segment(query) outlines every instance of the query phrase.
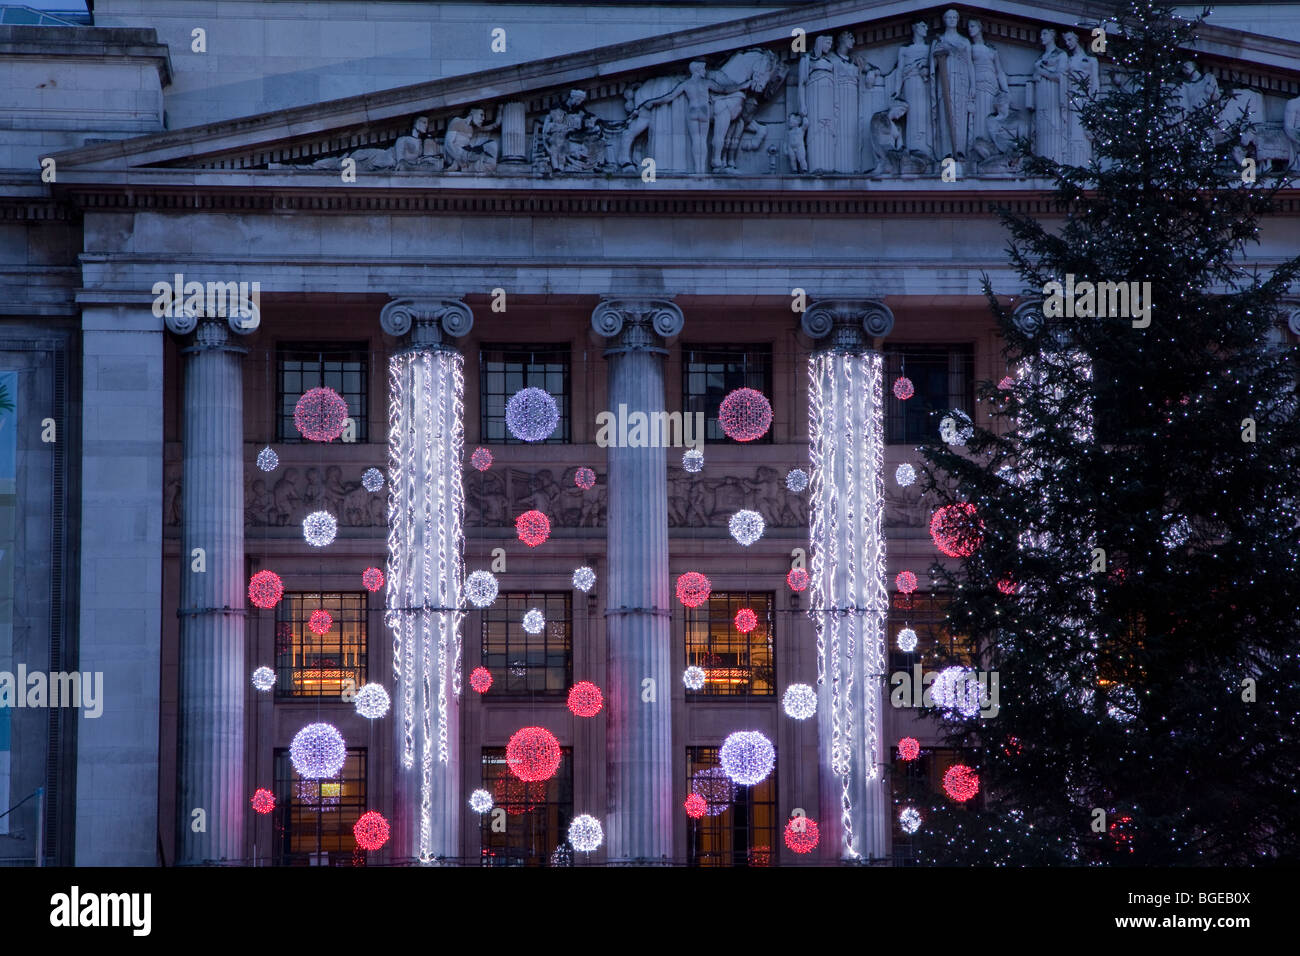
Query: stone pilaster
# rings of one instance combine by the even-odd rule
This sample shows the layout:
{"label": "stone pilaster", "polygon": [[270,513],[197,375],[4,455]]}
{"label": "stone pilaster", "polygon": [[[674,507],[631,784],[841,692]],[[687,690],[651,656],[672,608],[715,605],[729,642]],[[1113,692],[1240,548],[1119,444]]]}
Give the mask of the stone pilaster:
{"label": "stone pilaster", "polygon": [[809,361],[811,615],[817,636],[819,749],[821,769],[821,824],[827,836],[825,851],[847,861],[880,861],[888,854],[890,799],[886,784],[886,763],[882,729],[886,671],[885,634],[889,599],[885,571],[883,456],[884,452],[882,358],[871,340],[888,334],[893,325],[893,314],[880,302],[833,300],[814,303],[801,319],[804,331],[819,342]]}
{"label": "stone pilaster", "polygon": [[[671,611],[668,557],[667,478],[664,448],[607,448],[608,498],[607,525],[606,626],[610,717],[607,738],[610,803],[606,820],[609,861],[666,862],[672,857],[673,827],[671,703]],[[652,414],[665,410],[663,340],[680,333],[685,321],[679,308],[666,299],[605,299],[592,314],[593,330],[608,339],[608,409]],[[575,812],[593,812],[575,806]]]}
{"label": "stone pilaster", "polygon": [[462,793],[460,720],[463,559],[463,356],[450,341],[469,332],[473,321],[471,310],[458,300],[402,298],[390,302],[380,315],[384,331],[395,336],[409,335],[409,346],[391,356],[389,367],[389,525],[386,621],[393,635],[393,723],[396,745],[394,767],[394,853],[429,865],[459,859],[461,823],[468,795]]}

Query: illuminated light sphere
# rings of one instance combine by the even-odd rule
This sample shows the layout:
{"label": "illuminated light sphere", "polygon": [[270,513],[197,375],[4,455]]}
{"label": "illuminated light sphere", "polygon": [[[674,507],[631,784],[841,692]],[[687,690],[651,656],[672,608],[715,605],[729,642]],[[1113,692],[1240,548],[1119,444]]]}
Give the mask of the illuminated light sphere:
{"label": "illuminated light sphere", "polygon": [[943,785],[945,791],[951,799],[957,802],[965,802],[973,798],[979,791],[979,777],[972,768],[963,764],[955,764],[947,770],[944,776]]}
{"label": "illuminated light sphere", "polygon": [[474,812],[481,814],[488,812],[493,808],[494,804],[493,798],[489,791],[482,789],[476,789],[471,794],[469,800],[469,805]]}
{"label": "illuminated light sphere", "polygon": [[760,783],[771,773],[775,759],[775,752],[772,744],[762,733],[755,731],[739,731],[728,735],[719,752],[719,760],[723,770],[732,780],[739,784],[750,786]]}
{"label": "illuminated light sphere", "polygon": [[808,487],[809,481],[809,477],[807,473],[801,469],[793,469],[787,473],[786,480],[786,485],[789,491],[797,494],[802,492]]}
{"label": "illuminated light sphere", "polygon": [[899,631],[896,640],[898,648],[905,653],[909,653],[915,649],[918,642],[918,638],[916,633],[913,629],[905,627]]}
{"label": "illuminated light sphere", "polygon": [[921,827],[922,819],[920,814],[914,807],[906,807],[899,814],[899,824],[902,830],[908,834],[913,834]]}
{"label": "illuminated light sphere", "polygon": [[580,852],[588,853],[597,849],[603,843],[603,829],[599,821],[591,815],[581,814],[573,819],[568,830],[568,840],[574,849]]}
{"label": "illuminated light sphere", "polygon": [[594,487],[596,480],[595,472],[590,468],[586,467],[582,467],[577,469],[574,476],[575,485],[584,490],[589,490]]}
{"label": "illuminated light sphere", "polygon": [[998,390],[1009,390],[1013,388],[1014,384],[1013,376],[1007,375],[1000,380],[997,386]]}
{"label": "illuminated light sphere", "polygon": [[917,589],[918,583],[916,576],[912,571],[903,571],[896,576],[895,583],[898,590],[904,594],[911,594]]}
{"label": "illuminated light sphere", "polygon": [[491,572],[479,570],[471,573],[466,580],[465,588],[467,599],[476,607],[485,607],[492,604],[496,600],[499,588],[497,580]]}
{"label": "illuminated light sphere", "polygon": [[522,625],[525,631],[530,634],[535,635],[542,633],[545,627],[545,619],[543,614],[538,608],[533,608],[526,612],[522,620]]}
{"label": "illuminated light sphere", "polygon": [[266,609],[273,608],[282,598],[284,591],[282,580],[275,572],[268,570],[263,570],[256,573],[251,577],[248,589],[248,596],[251,603],[260,608]]}
{"label": "illuminated light sphere", "polygon": [[489,690],[493,681],[492,675],[488,669],[480,666],[473,669],[470,674],[469,681],[471,688],[478,693],[482,694]]}
{"label": "illuminated light sphere", "polygon": [[516,520],[516,526],[518,539],[530,547],[536,547],[545,542],[549,537],[551,528],[549,520],[543,513],[537,510],[530,510],[521,514]]}
{"label": "illuminated light sphere", "polygon": [[250,801],[253,810],[259,814],[265,815],[270,813],[274,810],[275,804],[275,800],[273,794],[268,790],[264,788],[258,788],[254,793]]}
{"label": "illuminated light sphere", "polygon": [[484,472],[490,468],[493,462],[493,457],[489,450],[483,447],[477,447],[470,457],[470,464],[477,470]]}
{"label": "illuminated light sphere", "polygon": [[737,630],[743,634],[748,634],[755,630],[758,623],[758,619],[756,614],[751,608],[742,608],[736,614],[734,620],[734,624]]}
{"label": "illuminated light sphere", "polygon": [[683,674],[683,683],[686,688],[692,690],[700,690],[704,685],[706,677],[705,671],[700,667],[692,665],[687,667]]}
{"label": "illuminated light sphere", "polygon": [[353,699],[353,703],[357,713],[368,719],[378,719],[388,712],[391,703],[389,695],[382,685],[372,682],[364,685],[359,689]]}
{"label": "illuminated light sphere", "polygon": [[958,447],[964,445],[974,437],[973,425],[970,419],[964,412],[954,411],[953,415],[945,416],[940,423],[940,435],[943,441],[951,446]]}
{"label": "illuminated light sphere", "polygon": [[602,693],[597,685],[588,681],[581,681],[571,688],[568,695],[567,704],[570,711],[576,716],[586,718],[595,717],[603,707],[604,699]]}
{"label": "illuminated light sphere", "polygon": [[936,677],[931,688],[931,696],[935,705],[951,712],[957,712],[966,717],[973,717],[979,712],[981,699],[981,688],[974,671],[958,665],[943,669]]}
{"label": "illuminated light sphere", "polygon": [[511,737],[506,747],[506,758],[509,769],[519,779],[528,782],[548,781],[556,772],[561,760],[561,749],[558,739],[548,730],[536,726],[522,728]]}
{"label": "illuminated light sphere", "polygon": [[310,724],[301,729],[292,740],[290,748],[291,761],[298,774],[307,779],[329,778],[337,775],[342,768],[346,758],[346,744],[340,732],[331,724],[321,722]]}
{"label": "illuminated light sphere", "polygon": [[358,819],[353,828],[354,835],[359,846],[368,851],[377,851],[387,842],[390,832],[390,828],[386,819],[376,811],[368,811]]}
{"label": "illuminated light sphere", "polygon": [[893,382],[892,391],[896,398],[904,401],[912,397],[915,392],[913,382],[905,376],[900,376]]}
{"label": "illuminated light sphere", "polygon": [[800,592],[806,589],[809,583],[809,576],[807,571],[802,568],[794,568],[787,574],[786,579],[788,585],[792,591]]}
{"label": "illuminated light sphere", "polygon": [[799,683],[788,685],[782,701],[784,711],[787,716],[797,720],[805,720],[813,716],[816,711],[817,700],[815,691],[810,685]]}
{"label": "illuminated light sphere", "polygon": [[704,459],[703,452],[699,449],[693,448],[687,450],[682,457],[682,464],[684,469],[690,473],[699,473],[702,469],[704,465]]}
{"label": "illuminated light sphere", "polygon": [[931,536],[940,551],[950,557],[969,557],[982,545],[984,526],[974,505],[968,502],[959,502],[941,508],[934,512],[929,527]]}
{"label": "illuminated light sphere", "polygon": [[689,608],[699,607],[709,598],[711,591],[711,584],[708,578],[701,573],[692,571],[682,574],[676,581],[676,596],[683,605]]}
{"label": "illuminated light sphere", "polygon": [[898,745],[898,754],[900,759],[904,761],[911,761],[917,759],[920,753],[920,745],[918,739],[911,737],[904,737],[899,740]]}
{"label": "illuminated light sphere", "polygon": [[573,866],[573,853],[572,849],[568,843],[565,842],[558,845],[552,852],[548,860],[548,865],[552,867],[569,867]]}
{"label": "illuminated light sphere", "polygon": [[747,509],[743,509],[733,514],[729,521],[729,530],[733,538],[743,546],[749,546],[761,538],[765,529],[765,524],[759,512]]}
{"label": "illuminated light sphere", "polygon": [[704,797],[697,793],[693,792],[686,797],[684,804],[684,808],[689,818],[696,819],[701,819],[706,813],[708,808],[708,804]]}
{"label": "illuminated light sphere", "polygon": [[791,818],[785,827],[784,838],[786,846],[795,853],[804,854],[812,852],[818,844],[819,838],[819,827],[814,819],[801,815]]}
{"label": "illuminated light sphere", "polygon": [[1016,585],[1014,581],[1011,577],[1005,577],[997,582],[997,588],[1002,594],[1010,596],[1016,592]]}
{"label": "illuminated light sphere", "polygon": [[507,403],[505,414],[507,428],[516,439],[528,442],[544,441],[553,433],[559,423],[559,410],[554,398],[545,390],[535,387],[527,387],[515,393]]}
{"label": "illuminated light sphere", "polygon": [[574,588],[584,592],[589,592],[594,586],[596,582],[596,575],[593,569],[587,566],[577,568],[573,573],[572,582]]}
{"label": "illuminated light sphere", "polygon": [[309,630],[318,635],[324,635],[330,630],[333,624],[333,618],[326,609],[319,609],[311,613],[308,623]]}
{"label": "illuminated light sphere", "polygon": [[256,690],[263,692],[271,690],[275,685],[277,678],[275,673],[269,666],[260,666],[253,671],[251,679],[252,683]]}
{"label": "illuminated light sphere", "polygon": [[309,390],[300,397],[295,407],[294,416],[295,426],[304,437],[312,441],[329,442],[338,438],[343,432],[348,414],[347,402],[336,392],[329,387],[318,387]]}
{"label": "illuminated light sphere", "polygon": [[768,431],[773,419],[773,411],[768,399],[759,391],[749,388],[739,388],[729,393],[721,403],[718,415],[719,423],[725,435],[737,441],[748,442],[760,438]]}
{"label": "illuminated light sphere", "polygon": [[337,523],[335,518],[327,512],[319,511],[310,514],[304,519],[302,524],[304,538],[309,545],[316,547],[324,547],[334,542],[337,532]]}
{"label": "illuminated light sphere", "polygon": [[256,461],[257,467],[264,472],[272,472],[278,467],[279,461],[277,453],[269,446],[266,446],[258,453]]}
{"label": "illuminated light sphere", "polygon": [[692,793],[701,797],[705,802],[707,816],[717,816],[727,811],[735,800],[736,786],[720,767],[708,767],[696,771],[693,775],[691,785]]}
{"label": "illuminated light sphere", "polygon": [[379,492],[384,486],[385,481],[383,473],[376,468],[371,467],[362,473],[361,482],[365,490],[372,493]]}
{"label": "illuminated light sphere", "polygon": [[364,587],[371,592],[377,592],[384,584],[385,579],[381,570],[374,567],[368,567],[362,574],[362,582]]}
{"label": "illuminated light sphere", "polygon": [[895,472],[895,479],[897,484],[901,487],[907,487],[913,484],[916,479],[916,472],[913,466],[908,463],[902,463],[897,468]]}

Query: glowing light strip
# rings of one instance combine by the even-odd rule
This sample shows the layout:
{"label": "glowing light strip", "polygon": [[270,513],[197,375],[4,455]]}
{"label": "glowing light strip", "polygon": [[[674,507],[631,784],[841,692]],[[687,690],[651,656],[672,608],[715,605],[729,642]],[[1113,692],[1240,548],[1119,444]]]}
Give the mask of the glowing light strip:
{"label": "glowing light strip", "polygon": [[432,382],[432,354],[426,350],[419,354],[421,367],[418,376],[419,423],[424,426],[420,477],[424,494],[420,528],[422,583],[420,594],[422,608],[419,612],[421,627],[421,699],[422,705],[420,850],[419,857],[422,862],[428,862],[432,839],[432,784],[433,764],[430,746],[432,731],[432,715],[431,692],[432,688],[431,633],[428,606],[431,590],[430,524],[432,520],[432,453],[429,431],[433,426],[431,402]]}

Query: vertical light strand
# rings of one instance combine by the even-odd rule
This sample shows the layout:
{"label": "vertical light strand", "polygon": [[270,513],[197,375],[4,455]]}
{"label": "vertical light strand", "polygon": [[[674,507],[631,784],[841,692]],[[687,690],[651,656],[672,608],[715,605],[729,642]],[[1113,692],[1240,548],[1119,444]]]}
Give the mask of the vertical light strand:
{"label": "vertical light strand", "polygon": [[457,352],[448,354],[452,364],[451,418],[449,438],[441,450],[446,471],[452,476],[450,491],[451,495],[450,521],[453,527],[452,537],[455,544],[450,571],[448,575],[449,599],[444,606],[452,607],[452,630],[454,653],[451,670],[452,682],[452,696],[458,701],[461,694],[462,626],[464,617],[462,587],[464,576],[464,523],[465,501],[463,469],[464,439],[464,389],[463,356]]}
{"label": "vertical light strand", "polygon": [[866,472],[862,477],[865,558],[863,565],[865,592],[863,623],[864,702],[865,778],[872,782],[878,777],[881,759],[880,740],[880,698],[886,669],[884,647],[889,602],[886,584],[884,513],[883,357],[873,351],[862,358],[864,386],[861,390],[864,456],[867,460]]}
{"label": "vertical light strand", "polygon": [[421,653],[421,728],[420,843],[419,860],[427,863],[431,856],[432,832],[432,786],[433,764],[431,748],[432,732],[432,633],[430,615],[432,557],[429,550],[433,505],[432,458],[429,437],[432,421],[431,396],[433,381],[431,352],[424,350],[419,353],[421,370],[418,379],[419,422],[425,439],[421,442],[420,483],[423,490],[420,529],[420,560],[422,571],[422,586],[420,591]]}
{"label": "vertical light strand", "polygon": [[[448,547],[446,462],[440,459],[437,473],[437,549],[438,571],[437,595],[438,647],[437,661],[438,667],[438,762],[444,764],[448,762],[447,700],[448,668],[448,615],[446,609],[447,551]],[[436,435],[440,452],[445,448],[447,437],[448,396],[447,391],[447,361],[442,353],[437,353],[438,388],[438,413],[430,422],[436,422]]]}

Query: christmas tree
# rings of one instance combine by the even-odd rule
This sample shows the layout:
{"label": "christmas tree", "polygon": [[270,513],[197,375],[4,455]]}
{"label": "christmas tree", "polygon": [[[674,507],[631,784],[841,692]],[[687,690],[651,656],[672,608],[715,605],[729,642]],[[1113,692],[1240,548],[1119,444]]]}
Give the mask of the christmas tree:
{"label": "christmas tree", "polygon": [[[1011,263],[1032,295],[984,286],[1006,344],[1007,378],[980,386],[991,428],[948,425],[947,440],[926,447],[925,490],[944,511],[931,528],[941,549],[960,558],[933,569],[950,596],[948,628],[975,641],[979,668],[998,674],[1000,706],[996,718],[966,717],[952,690],[940,694],[944,735],[979,776],[980,795],[963,803],[935,797],[916,840],[918,860],[931,863],[1180,865],[1249,864],[1299,857],[1300,697],[1300,424],[1296,404],[1297,350],[1285,344],[1282,298],[1300,269],[1300,258],[1263,271],[1248,262],[1283,181],[1253,164],[1242,101],[1201,73],[1192,55],[1198,25],[1161,4],[1133,2],[1100,46],[1068,56],[1079,123],[1093,146],[1086,167],[1025,155],[1028,174],[1052,180],[1063,219],[1050,227],[1028,216],[1004,212]],[[1087,55],[1100,61],[1101,89],[1089,89]]]}

